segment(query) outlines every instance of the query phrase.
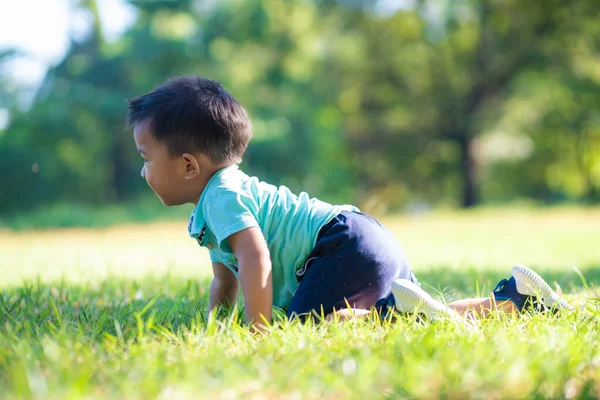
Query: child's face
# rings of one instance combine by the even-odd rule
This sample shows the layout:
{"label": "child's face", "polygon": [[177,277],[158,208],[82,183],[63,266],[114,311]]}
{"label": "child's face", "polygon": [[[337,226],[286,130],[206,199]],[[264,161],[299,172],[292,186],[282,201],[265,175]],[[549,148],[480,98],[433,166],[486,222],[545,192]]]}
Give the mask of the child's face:
{"label": "child's face", "polygon": [[150,125],[148,120],[144,120],[137,124],[134,130],[134,137],[138,150],[144,161],[144,165],[141,171],[141,176],[146,179],[147,183],[166,206],[180,205],[185,203],[192,202],[189,182],[186,178],[186,165],[185,160],[179,157],[174,158],[169,156],[166,146],[160,143],[153,138],[150,132]]}

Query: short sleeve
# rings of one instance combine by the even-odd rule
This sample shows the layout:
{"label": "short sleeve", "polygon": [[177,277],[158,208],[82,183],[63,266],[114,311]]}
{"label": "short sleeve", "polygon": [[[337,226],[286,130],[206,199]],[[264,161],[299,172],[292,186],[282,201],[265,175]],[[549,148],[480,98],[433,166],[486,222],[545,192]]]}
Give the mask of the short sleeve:
{"label": "short sleeve", "polygon": [[211,262],[221,262],[221,261],[217,254],[211,250],[209,250],[209,255]]}
{"label": "short sleeve", "polygon": [[206,200],[203,207],[203,213],[208,227],[214,235],[218,246],[223,248],[223,243],[229,236],[247,228],[259,226],[256,216],[258,210],[258,206],[256,202],[250,194],[243,191],[236,191],[231,189],[219,188],[219,190]]}

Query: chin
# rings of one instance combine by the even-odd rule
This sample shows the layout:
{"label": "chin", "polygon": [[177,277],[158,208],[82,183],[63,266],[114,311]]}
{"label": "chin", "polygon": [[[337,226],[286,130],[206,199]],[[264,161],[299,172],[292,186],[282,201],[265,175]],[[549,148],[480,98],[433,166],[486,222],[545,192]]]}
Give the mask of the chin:
{"label": "chin", "polygon": [[171,202],[165,199],[161,198],[161,202],[167,207],[170,207],[176,205]]}
{"label": "chin", "polygon": [[167,207],[178,206],[186,203],[178,201],[173,201],[160,197],[161,202]]}

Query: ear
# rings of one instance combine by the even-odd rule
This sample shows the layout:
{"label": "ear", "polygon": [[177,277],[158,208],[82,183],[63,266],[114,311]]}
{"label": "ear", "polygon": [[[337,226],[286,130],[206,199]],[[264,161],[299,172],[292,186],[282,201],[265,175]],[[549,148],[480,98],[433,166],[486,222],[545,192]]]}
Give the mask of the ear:
{"label": "ear", "polygon": [[185,167],[184,179],[188,180],[197,177],[200,173],[200,165],[199,161],[196,156],[189,153],[185,153],[181,156]]}

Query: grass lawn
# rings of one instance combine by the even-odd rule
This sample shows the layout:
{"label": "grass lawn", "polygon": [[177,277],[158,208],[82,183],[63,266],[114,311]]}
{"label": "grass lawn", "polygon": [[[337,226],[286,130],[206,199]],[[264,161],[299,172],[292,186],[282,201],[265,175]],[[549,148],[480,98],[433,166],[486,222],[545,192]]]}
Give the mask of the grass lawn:
{"label": "grass lawn", "polygon": [[[393,323],[369,319],[312,326],[276,321],[269,336],[255,337],[244,328],[238,311],[207,322],[205,314],[210,276],[208,253],[187,237],[186,222],[120,226],[93,230],[79,229],[15,232],[0,230],[0,398],[125,398],[129,399],[240,398],[440,398],[600,398],[600,303],[593,289],[600,280],[600,210],[560,209],[556,210],[483,210],[465,213],[443,213],[385,218],[384,222],[402,242],[425,289],[447,301],[486,294],[518,262],[532,267],[550,282],[558,281],[568,300],[578,308],[573,313],[496,316],[463,324],[450,321],[420,323],[407,316]],[[584,280],[574,271],[581,270]]]}

